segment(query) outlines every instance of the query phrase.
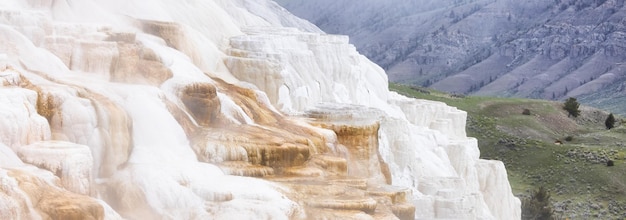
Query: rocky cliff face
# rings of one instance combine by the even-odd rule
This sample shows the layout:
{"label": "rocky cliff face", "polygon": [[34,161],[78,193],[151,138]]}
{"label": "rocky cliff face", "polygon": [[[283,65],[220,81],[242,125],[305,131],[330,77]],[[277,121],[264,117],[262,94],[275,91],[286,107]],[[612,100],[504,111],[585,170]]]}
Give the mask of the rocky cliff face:
{"label": "rocky cliff face", "polygon": [[383,70],[358,53],[345,36],[325,35],[314,26],[293,16],[271,1],[197,1],[191,2],[163,1],[8,1],[0,2],[0,172],[0,219],[355,219],[402,219],[425,218],[465,219],[519,219],[521,203],[512,194],[502,162],[480,160],[476,140],[465,135],[466,113],[440,103],[407,98],[387,91],[387,78]]}
{"label": "rocky cliff face", "polygon": [[285,0],[279,1],[295,14],[310,20],[329,33],[347,34],[362,53],[386,69],[392,81],[408,83],[456,93],[511,97],[524,97],[556,100],[577,96],[582,102],[620,113],[626,113],[626,109],[619,104],[624,98],[624,38],[626,31],[624,24],[626,9],[622,0],[596,0],[518,1],[507,0],[499,1],[490,0],[452,1],[385,1],[343,1],[339,4],[324,0],[318,1]]}

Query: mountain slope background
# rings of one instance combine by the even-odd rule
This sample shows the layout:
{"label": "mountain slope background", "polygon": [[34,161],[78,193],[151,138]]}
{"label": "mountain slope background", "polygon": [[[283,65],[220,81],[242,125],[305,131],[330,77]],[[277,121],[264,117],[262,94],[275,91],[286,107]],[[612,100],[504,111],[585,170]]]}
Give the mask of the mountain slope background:
{"label": "mountain slope background", "polygon": [[531,0],[525,1],[503,0],[392,0],[386,1],[364,0],[314,0],[278,0],[278,2],[296,15],[311,21],[328,33],[349,35],[359,51],[387,70],[390,81],[429,87],[454,93],[504,97],[517,97],[559,100],[575,96],[583,103],[626,116],[626,105],[622,105],[626,100],[626,10],[623,0]]}

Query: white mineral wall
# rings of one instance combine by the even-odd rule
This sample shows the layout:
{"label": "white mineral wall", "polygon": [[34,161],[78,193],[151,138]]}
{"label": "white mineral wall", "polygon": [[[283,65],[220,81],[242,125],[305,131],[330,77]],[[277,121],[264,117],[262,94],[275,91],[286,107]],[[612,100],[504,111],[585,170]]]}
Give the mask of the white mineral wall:
{"label": "white mineral wall", "polygon": [[54,173],[60,178],[62,187],[74,193],[89,195],[92,193],[91,189],[93,176],[92,171],[93,160],[90,149],[86,146],[68,142],[54,141],[48,141],[46,142],[37,142],[30,145],[22,146],[17,152],[19,157],[26,163],[31,164]]}
{"label": "white mineral wall", "polygon": [[[3,129],[0,135],[2,142],[15,150],[20,146],[29,144],[41,140],[48,140],[51,136],[50,127],[45,118],[39,115],[35,109],[37,97],[37,93],[30,90],[19,88],[1,88],[0,91],[0,118],[0,125]],[[18,80],[12,78],[19,76],[12,75],[14,71],[3,71],[5,80]]]}
{"label": "white mineral wall", "polygon": [[383,70],[369,61],[357,52],[353,45],[348,44],[348,38],[344,36],[300,32],[292,28],[270,27],[244,28],[245,35],[231,38],[230,42],[229,57],[225,62],[233,74],[242,80],[251,82],[267,93],[269,97],[280,110],[287,113],[300,112],[322,102],[333,102],[374,106],[381,108],[387,108],[387,78]]}
{"label": "white mineral wall", "polygon": [[[226,63],[233,74],[240,79],[252,83],[265,92],[276,106],[284,112],[296,113],[321,103],[334,102],[369,106],[385,111],[380,130],[380,153],[391,169],[393,184],[412,188],[417,211],[416,218],[504,219],[519,219],[521,215],[519,200],[513,196],[508,182],[487,182],[480,179],[486,173],[497,172],[478,165],[484,162],[478,158],[480,154],[476,139],[467,137],[465,130],[467,113],[440,102],[410,99],[388,90],[384,72],[367,60],[362,58],[344,36],[322,35],[315,33],[303,33],[294,29],[266,27],[244,30],[247,35],[231,38],[231,47]],[[493,193],[483,193],[485,188],[495,189]],[[507,205],[495,200],[496,197],[506,201]],[[497,186],[489,184],[502,184]]]}
{"label": "white mineral wall", "polygon": [[24,164],[23,163],[15,153],[14,151],[7,146],[1,143],[0,144],[0,166],[5,167],[21,166]]}
{"label": "white mineral wall", "polygon": [[[31,181],[45,180],[44,186],[91,195],[103,206],[104,219],[130,218],[197,219],[216,218],[243,219],[252,217],[284,219],[304,216],[300,206],[284,196],[285,189],[276,184],[257,179],[225,175],[215,166],[198,161],[180,124],[171,113],[165,103],[182,106],[178,96],[185,85],[198,82],[216,84],[209,76],[264,91],[270,103],[283,113],[296,114],[322,103],[356,104],[381,109],[386,115],[381,120],[379,153],[390,168],[393,184],[411,188],[417,218],[472,219],[520,219],[519,200],[512,195],[502,163],[480,160],[476,140],[465,136],[466,113],[437,102],[410,99],[388,91],[387,78],[383,70],[358,53],[345,36],[326,35],[310,24],[294,17],[271,1],[238,0],[234,1],[117,0],[65,1],[39,0],[33,1],[5,0],[0,3],[0,177],[3,181],[0,193],[0,219],[40,218],[30,203],[29,193],[18,187],[19,176],[10,167],[21,167],[19,171],[39,176]],[[153,85],[111,82],[113,69],[117,64],[123,43],[151,50],[173,75],[161,84]],[[222,114],[233,124],[255,124],[227,94],[219,93]],[[85,157],[73,159],[65,152],[38,152],[27,149],[50,140],[66,142]],[[130,38],[116,43],[109,38],[118,32]],[[78,172],[56,177],[47,170],[58,172]],[[46,105],[55,107],[51,112],[41,111]]]}

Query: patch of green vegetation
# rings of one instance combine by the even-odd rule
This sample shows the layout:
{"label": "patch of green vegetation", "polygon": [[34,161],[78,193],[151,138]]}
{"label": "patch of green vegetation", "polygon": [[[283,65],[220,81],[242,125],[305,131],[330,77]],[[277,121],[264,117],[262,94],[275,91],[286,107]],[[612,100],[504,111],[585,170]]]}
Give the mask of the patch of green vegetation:
{"label": "patch of green vegetation", "polygon": [[[626,127],[622,118],[616,117],[618,123],[610,131],[605,128],[605,120],[609,113],[594,109],[582,108],[579,117],[568,117],[568,112],[563,109],[563,103],[543,100],[465,96],[458,96],[428,89],[390,83],[390,89],[406,96],[442,102],[468,112],[467,127],[467,134],[478,139],[481,152],[481,158],[499,160],[505,164],[514,193],[522,197],[529,195],[530,191],[542,186],[550,191],[557,215],[574,219],[612,219],[626,216],[626,208],[617,210],[609,207],[609,201],[618,201],[619,205],[626,205],[626,176]],[[606,164],[609,159],[615,164],[609,168]],[[531,114],[524,114],[525,109],[529,110]]]}

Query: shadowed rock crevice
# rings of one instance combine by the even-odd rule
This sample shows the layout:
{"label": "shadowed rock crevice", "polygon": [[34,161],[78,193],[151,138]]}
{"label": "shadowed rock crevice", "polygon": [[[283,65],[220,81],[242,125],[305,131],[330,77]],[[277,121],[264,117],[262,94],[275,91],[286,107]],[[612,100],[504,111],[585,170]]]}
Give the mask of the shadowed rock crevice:
{"label": "shadowed rock crevice", "polygon": [[214,85],[206,83],[207,84],[193,84],[186,87],[182,92],[183,93],[181,99],[182,101],[192,114],[200,126],[209,126],[217,122],[220,112],[220,108],[221,108],[219,100],[217,97],[216,88]]}

